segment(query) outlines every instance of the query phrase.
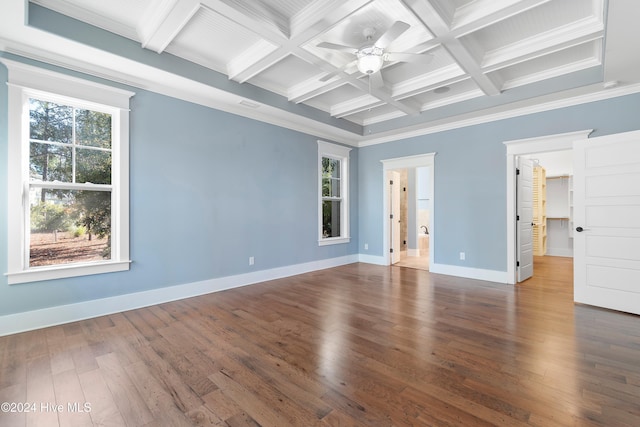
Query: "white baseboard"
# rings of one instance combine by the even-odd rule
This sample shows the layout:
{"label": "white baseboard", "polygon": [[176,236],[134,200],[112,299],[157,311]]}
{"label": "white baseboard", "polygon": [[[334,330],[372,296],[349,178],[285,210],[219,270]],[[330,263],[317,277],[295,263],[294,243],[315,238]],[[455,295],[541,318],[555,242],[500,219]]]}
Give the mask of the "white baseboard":
{"label": "white baseboard", "polygon": [[388,261],[383,256],[379,256],[363,254],[359,254],[359,262],[378,265],[388,265]]}
{"label": "white baseboard", "polygon": [[355,254],[341,257],[322,260],[265,270],[167,287],[136,293],[128,294],[71,304],[0,316],[0,336],[13,334],[101,316],[149,306],[257,283],[357,262],[359,261],[359,255]]}
{"label": "white baseboard", "polygon": [[573,249],[569,248],[547,248],[547,251],[545,255],[549,256],[568,257],[573,257]]}
{"label": "white baseboard", "polygon": [[448,275],[500,283],[508,283],[508,273],[505,271],[500,271],[481,269],[433,263],[429,267],[429,271],[432,273]]}
{"label": "white baseboard", "polygon": [[[505,271],[499,271],[464,267],[434,263],[429,266],[429,271],[432,273],[441,274],[474,279],[508,284],[507,278],[509,274]],[[384,256],[376,256],[363,254],[359,254],[359,262],[386,266],[384,265],[389,265]]]}

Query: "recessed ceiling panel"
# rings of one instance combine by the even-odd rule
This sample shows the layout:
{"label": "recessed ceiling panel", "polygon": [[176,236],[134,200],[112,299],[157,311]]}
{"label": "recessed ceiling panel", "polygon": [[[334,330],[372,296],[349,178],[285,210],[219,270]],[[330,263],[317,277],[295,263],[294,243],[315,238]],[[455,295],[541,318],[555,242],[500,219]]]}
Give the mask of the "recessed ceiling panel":
{"label": "recessed ceiling panel", "polygon": [[382,106],[366,109],[357,113],[346,116],[343,118],[345,119],[364,126],[404,116],[404,114],[396,109],[389,105],[382,105]]}
{"label": "recessed ceiling panel", "polygon": [[422,93],[413,97],[416,102],[420,103],[422,111],[436,108],[475,98],[483,97],[483,93],[473,81],[469,78],[460,81],[435,88],[427,92]]}
{"label": "recessed ceiling panel", "polygon": [[287,88],[297,85],[307,80],[312,76],[318,75],[319,71],[317,67],[293,55],[289,55],[248,81],[257,86],[263,87],[287,97]]}
{"label": "recessed ceiling panel", "polygon": [[312,102],[316,105],[322,105],[326,106],[329,105],[338,104],[349,101],[355,98],[361,97],[366,94],[366,93],[350,85],[344,85],[337,88],[324,93],[321,95],[315,97]]}
{"label": "recessed ceiling panel", "polygon": [[539,37],[543,33],[567,26],[589,16],[593,13],[591,1],[577,1],[555,0],[543,4],[539,6],[486,27],[467,36],[463,40],[470,38],[474,41],[470,43],[481,47],[484,52],[488,52],[497,49],[534,37]]}
{"label": "recessed ceiling panel", "polygon": [[586,43],[533,59],[500,70],[495,72],[505,83],[505,89],[511,88],[534,82],[539,81],[574,72],[598,65],[600,61],[600,56],[601,44],[599,40]]}
{"label": "recessed ceiling panel", "polygon": [[[385,80],[392,86],[398,84],[421,77],[425,77],[438,75],[437,79],[443,79],[442,73],[447,73],[453,64],[457,65],[454,60],[444,48],[438,47],[422,54],[429,57],[429,62],[425,63],[413,63],[399,62],[387,67],[383,71],[385,76]],[[455,70],[461,70],[456,65]],[[459,74],[457,71],[455,74]]]}
{"label": "recessed ceiling panel", "polygon": [[150,6],[154,0],[111,0],[107,2],[103,0],[31,0],[31,2],[60,12],[67,15],[128,38],[138,41],[137,30],[137,25],[144,16]]}
{"label": "recessed ceiling panel", "polygon": [[227,73],[227,64],[238,55],[246,51],[256,44],[261,43],[261,38],[255,34],[214,11],[208,8],[201,7],[198,11],[183,29],[173,40],[165,50],[175,55],[203,65],[209,66],[222,73]]}

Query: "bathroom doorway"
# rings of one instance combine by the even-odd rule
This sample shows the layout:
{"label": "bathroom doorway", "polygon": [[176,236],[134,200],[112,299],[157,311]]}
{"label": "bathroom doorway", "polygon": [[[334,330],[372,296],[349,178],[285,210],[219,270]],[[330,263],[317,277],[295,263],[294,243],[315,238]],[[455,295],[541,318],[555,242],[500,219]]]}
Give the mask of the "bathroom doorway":
{"label": "bathroom doorway", "polygon": [[434,240],[433,225],[434,221],[433,214],[433,154],[403,158],[384,160],[384,214],[386,219],[384,223],[384,243],[387,265],[391,265],[428,270],[433,261],[433,244]]}

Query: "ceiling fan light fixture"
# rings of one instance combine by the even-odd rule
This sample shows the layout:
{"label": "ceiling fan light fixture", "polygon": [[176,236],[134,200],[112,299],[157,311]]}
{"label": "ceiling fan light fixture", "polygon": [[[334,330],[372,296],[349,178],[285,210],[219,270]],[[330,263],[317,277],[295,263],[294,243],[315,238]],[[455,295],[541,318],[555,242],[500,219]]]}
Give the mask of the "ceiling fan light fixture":
{"label": "ceiling fan light fixture", "polygon": [[357,66],[358,70],[365,74],[372,74],[379,71],[382,67],[384,60],[383,56],[384,50],[375,46],[361,48],[357,53]]}

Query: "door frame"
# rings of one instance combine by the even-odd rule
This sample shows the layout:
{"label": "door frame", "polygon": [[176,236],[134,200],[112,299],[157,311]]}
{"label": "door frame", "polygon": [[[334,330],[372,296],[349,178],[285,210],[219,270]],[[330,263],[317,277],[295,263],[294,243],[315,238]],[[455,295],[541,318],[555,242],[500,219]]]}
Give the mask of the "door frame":
{"label": "door frame", "polygon": [[429,167],[429,192],[430,196],[429,205],[429,231],[430,235],[429,242],[429,265],[434,265],[434,242],[435,238],[434,219],[434,202],[435,198],[434,185],[435,152],[425,154],[396,158],[386,159],[380,160],[383,165],[382,182],[381,190],[383,195],[383,228],[382,232],[383,242],[383,253],[384,265],[391,265],[391,260],[389,236],[390,234],[388,217],[389,213],[389,194],[387,182],[387,172],[392,170],[409,169],[420,167]]}
{"label": "door frame", "polygon": [[[400,212],[401,212],[400,175],[400,170],[386,170],[387,179],[387,183],[390,196],[389,199],[390,202],[389,209],[386,219],[389,223],[390,237],[389,235],[390,248],[394,249],[392,254],[390,250],[390,264],[394,264],[400,261],[401,247],[401,238],[400,225],[396,226],[398,230],[397,237],[394,228],[394,223],[398,224],[402,220]],[[396,201],[398,204],[397,208],[395,205]],[[392,180],[394,184],[390,184]],[[393,218],[389,217],[393,214]],[[396,213],[398,214],[396,219]]]}
{"label": "door frame", "polygon": [[573,150],[573,140],[586,139],[593,131],[593,129],[585,130],[517,140],[504,141],[507,150],[506,157],[506,189],[507,193],[506,206],[507,248],[507,284],[517,284],[517,271],[516,264],[517,260],[516,231],[516,157],[522,155],[558,151]]}

